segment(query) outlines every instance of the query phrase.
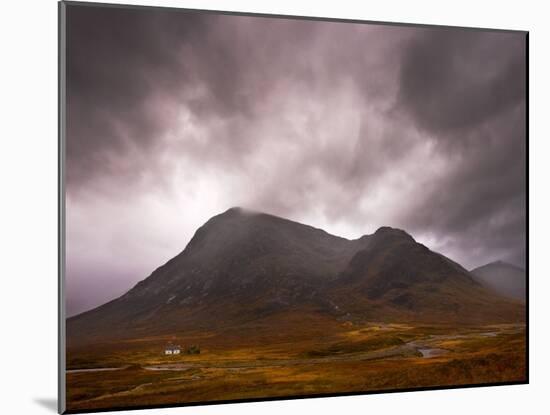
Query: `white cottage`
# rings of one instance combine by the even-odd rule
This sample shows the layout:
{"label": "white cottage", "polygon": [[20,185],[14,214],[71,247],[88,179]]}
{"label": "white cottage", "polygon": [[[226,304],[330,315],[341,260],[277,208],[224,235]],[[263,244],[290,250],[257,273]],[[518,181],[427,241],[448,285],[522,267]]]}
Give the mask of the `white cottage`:
{"label": "white cottage", "polygon": [[167,355],[176,355],[181,353],[181,347],[178,345],[169,345],[165,347],[164,354]]}

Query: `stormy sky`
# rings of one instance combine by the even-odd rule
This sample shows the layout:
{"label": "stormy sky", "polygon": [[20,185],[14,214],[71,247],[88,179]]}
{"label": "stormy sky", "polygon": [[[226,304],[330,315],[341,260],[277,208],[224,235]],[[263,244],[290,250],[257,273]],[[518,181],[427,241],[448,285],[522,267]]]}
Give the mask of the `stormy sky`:
{"label": "stormy sky", "polygon": [[67,310],[70,316],[118,297],[184,248],[196,229],[210,217],[237,205],[282,216],[352,239],[385,225],[402,228],[432,249],[445,254],[469,269],[498,259],[524,267],[526,256],[526,146],[525,35],[521,33],[279,19],[107,7],[67,6],[67,138],[66,142]]}

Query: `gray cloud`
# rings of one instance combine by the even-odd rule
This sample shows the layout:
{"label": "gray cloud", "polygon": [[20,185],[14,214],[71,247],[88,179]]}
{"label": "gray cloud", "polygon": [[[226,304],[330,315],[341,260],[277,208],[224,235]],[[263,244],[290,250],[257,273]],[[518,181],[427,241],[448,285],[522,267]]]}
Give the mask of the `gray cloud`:
{"label": "gray cloud", "polygon": [[[449,132],[460,131],[478,126],[519,103],[525,99],[525,40],[522,35],[507,33],[470,31],[464,30],[419,29],[419,34],[410,40],[404,49],[400,80],[400,102],[419,127],[447,138]],[[455,140],[465,142],[464,137],[452,136]]]}
{"label": "gray cloud", "polygon": [[502,258],[525,266],[526,139],[525,88],[526,83],[525,62],[526,57],[525,38],[519,34],[464,31],[443,31],[428,30],[412,39],[405,49],[401,70],[398,109],[408,115],[417,127],[428,134],[455,167],[436,183],[432,190],[419,199],[419,205],[407,212],[407,223],[420,232],[439,233],[450,241],[440,246],[453,252],[466,264],[482,263],[490,257],[494,259]]}
{"label": "gray cloud", "polygon": [[184,248],[196,228],[213,215],[236,204],[298,220],[347,237],[358,237],[383,225],[400,226],[430,246],[471,267],[499,258],[525,265],[525,36],[517,33],[456,30],[287,20],[148,10],[82,7],[68,6],[68,47],[67,226],[69,313],[78,312],[118,295]]}

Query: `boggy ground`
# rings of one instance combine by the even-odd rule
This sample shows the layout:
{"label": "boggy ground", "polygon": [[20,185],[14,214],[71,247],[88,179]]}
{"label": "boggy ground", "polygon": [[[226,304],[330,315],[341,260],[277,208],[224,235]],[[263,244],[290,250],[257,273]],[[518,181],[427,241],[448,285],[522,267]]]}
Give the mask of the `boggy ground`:
{"label": "boggy ground", "polygon": [[[101,343],[68,349],[67,408],[71,411],[128,406],[142,406],[267,397],[325,394],[453,385],[524,381],[526,376],[525,346],[526,334],[524,324],[509,324],[455,327],[440,325],[342,322],[324,332],[311,324],[311,331],[301,329],[299,336],[292,330],[275,331],[252,327],[218,333],[204,331],[171,336],[147,337],[123,341]],[[168,341],[183,345],[200,344],[200,355],[163,356],[162,351]]]}

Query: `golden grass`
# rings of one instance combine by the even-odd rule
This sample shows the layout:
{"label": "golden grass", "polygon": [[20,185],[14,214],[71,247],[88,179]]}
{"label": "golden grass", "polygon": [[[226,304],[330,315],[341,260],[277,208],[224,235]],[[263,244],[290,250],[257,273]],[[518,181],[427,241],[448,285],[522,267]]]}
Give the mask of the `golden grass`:
{"label": "golden grass", "polygon": [[[167,337],[135,339],[127,342],[100,344],[68,350],[68,368],[130,366],[122,371],[67,373],[68,410],[186,403],[190,402],[370,391],[392,389],[522,381],[526,375],[525,348],[525,330],[523,326],[509,325],[474,327],[415,326],[409,325],[385,325],[370,323],[362,326],[341,324],[332,334],[320,334],[317,326],[308,334],[303,331],[296,335],[290,330],[283,336],[270,336],[261,330],[257,337],[239,336],[234,333],[190,333],[172,339],[181,344],[193,344],[200,337],[201,354],[166,357],[161,354]],[[445,354],[431,358],[422,358],[411,342],[427,347],[445,349]],[[161,371],[146,370],[150,366],[166,366],[176,366],[181,370]]]}

